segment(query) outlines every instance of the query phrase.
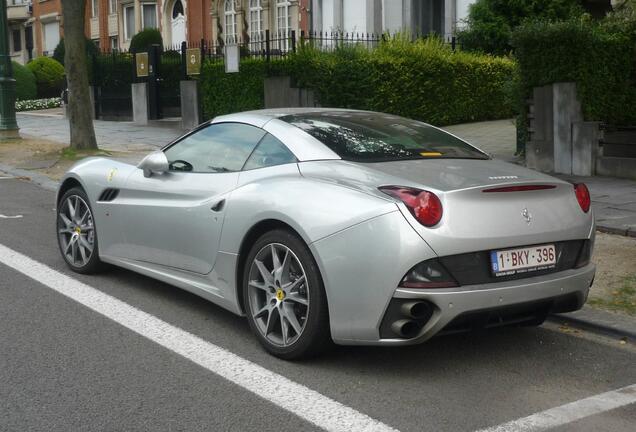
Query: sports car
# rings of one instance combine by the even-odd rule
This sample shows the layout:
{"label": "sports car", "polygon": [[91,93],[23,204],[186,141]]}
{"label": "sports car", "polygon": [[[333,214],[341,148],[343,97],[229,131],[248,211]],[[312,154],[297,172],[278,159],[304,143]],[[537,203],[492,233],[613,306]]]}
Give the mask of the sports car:
{"label": "sports car", "polygon": [[255,111],[219,116],[145,157],[137,166],[103,158],[84,159],[71,168],[61,181],[56,202],[56,233],[63,260],[74,272],[93,273],[110,263],[185,289],[237,314],[245,315],[256,338],[269,352],[286,360],[317,354],[333,343],[395,346],[421,343],[437,334],[504,325],[540,325],[549,313],[581,309],[594,278],[595,266],[591,261],[595,229],[589,194],[585,184],[574,184],[493,158],[459,138],[427,124],[389,114],[342,109],[292,108]]}

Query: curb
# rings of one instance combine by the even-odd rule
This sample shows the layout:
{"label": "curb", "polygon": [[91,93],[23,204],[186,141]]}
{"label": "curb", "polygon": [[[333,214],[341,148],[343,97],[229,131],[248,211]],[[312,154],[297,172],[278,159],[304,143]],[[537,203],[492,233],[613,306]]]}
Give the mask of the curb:
{"label": "curb", "polygon": [[613,227],[601,225],[597,223],[596,230],[600,232],[605,233],[625,236],[628,237],[636,237],[636,231],[630,229]]}
{"label": "curb", "polygon": [[55,181],[44,175],[34,172],[28,170],[20,169],[7,165],[0,163],[0,171],[1,171],[21,179],[29,181],[47,190],[56,191],[58,188],[59,183]]}
{"label": "curb", "polygon": [[594,309],[585,305],[581,310],[569,313],[559,314],[552,314],[547,319],[558,324],[566,323],[578,328],[596,333],[613,336],[621,338],[627,338],[636,341],[636,317],[631,317],[601,310]]}

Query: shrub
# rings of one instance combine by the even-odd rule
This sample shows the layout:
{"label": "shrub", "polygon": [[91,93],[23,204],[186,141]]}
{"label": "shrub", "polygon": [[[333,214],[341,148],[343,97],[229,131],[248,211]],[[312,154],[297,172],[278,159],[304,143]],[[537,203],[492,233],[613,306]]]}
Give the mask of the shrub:
{"label": "shrub", "polygon": [[636,16],[611,16],[599,22],[584,18],[554,23],[543,21],[528,22],[518,28],[513,34],[512,42],[515,47],[521,76],[522,98],[526,98],[531,95],[532,88],[557,82],[575,82],[577,86],[577,93],[582,105],[583,114],[586,120],[601,121],[615,125],[636,124]]}
{"label": "shrub", "polygon": [[13,75],[16,81],[16,100],[23,100],[34,99],[37,93],[36,80],[34,74],[26,67],[16,62],[12,62]]}
{"label": "shrub", "polygon": [[64,77],[64,68],[59,62],[52,58],[46,57],[38,57],[27,64],[27,68],[34,74],[36,80],[38,97],[43,98],[58,97],[63,89]]}
{"label": "shrub", "polygon": [[508,99],[507,83],[515,76],[515,63],[509,59],[466,53],[454,52],[440,41],[433,39],[412,42],[398,37],[371,51],[359,46],[344,46],[330,53],[304,46],[286,60],[273,61],[268,65],[265,61],[257,59],[242,59],[239,74],[225,74],[222,63],[205,63],[201,77],[204,113],[208,117],[248,109],[263,108],[263,78],[269,75],[289,74],[299,86],[313,89],[322,106],[366,109],[396,114],[440,125],[512,117],[513,111]]}
{"label": "shrub", "polygon": [[130,51],[135,52],[141,52],[148,51],[150,46],[155,44],[159,45],[163,48],[163,42],[161,34],[158,29],[151,28],[147,28],[134,35],[130,43]]}
{"label": "shrub", "polygon": [[[61,38],[59,42],[54,51],[53,58],[59,62],[60,64],[64,65],[65,47],[64,42],[64,38]],[[87,57],[95,56],[99,54],[99,50],[95,43],[90,39],[86,38],[85,40]]]}
{"label": "shrub", "polygon": [[478,0],[469,7],[469,15],[466,21],[466,28],[457,33],[463,49],[500,55],[506,54],[511,51],[510,39],[512,31],[526,19],[539,18],[551,20],[561,20],[582,15],[583,11],[580,0]]}

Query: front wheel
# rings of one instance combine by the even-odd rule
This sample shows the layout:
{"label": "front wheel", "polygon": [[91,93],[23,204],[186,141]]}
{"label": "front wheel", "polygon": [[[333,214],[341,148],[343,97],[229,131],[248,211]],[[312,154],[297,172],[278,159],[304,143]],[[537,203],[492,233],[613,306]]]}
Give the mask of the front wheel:
{"label": "front wheel", "polygon": [[94,273],[104,268],[99,258],[97,236],[93,215],[88,198],[83,189],[77,187],[69,190],[63,195],[57,206],[57,218],[56,227],[58,244],[62,255],[66,263],[73,271],[86,274]]}
{"label": "front wheel", "polygon": [[317,354],[327,348],[331,343],[326,295],[318,268],[309,250],[302,240],[290,232],[283,230],[276,230],[265,234],[257,240],[247,257],[243,280],[244,303],[250,327],[266,350],[278,357],[285,359],[295,359]]}

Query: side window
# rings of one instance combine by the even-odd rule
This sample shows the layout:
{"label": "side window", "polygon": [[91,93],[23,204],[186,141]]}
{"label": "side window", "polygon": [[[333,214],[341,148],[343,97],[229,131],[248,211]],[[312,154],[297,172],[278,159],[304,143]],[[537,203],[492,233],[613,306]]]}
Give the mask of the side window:
{"label": "side window", "polygon": [[295,157],[282,142],[270,134],[267,134],[253,152],[247,161],[243,169],[248,170],[296,162],[297,161]]}
{"label": "side window", "polygon": [[201,173],[211,173],[240,171],[249,156],[265,133],[262,129],[249,125],[238,123],[217,123],[196,132],[171,146],[164,152],[168,160],[171,171],[181,171]]}

